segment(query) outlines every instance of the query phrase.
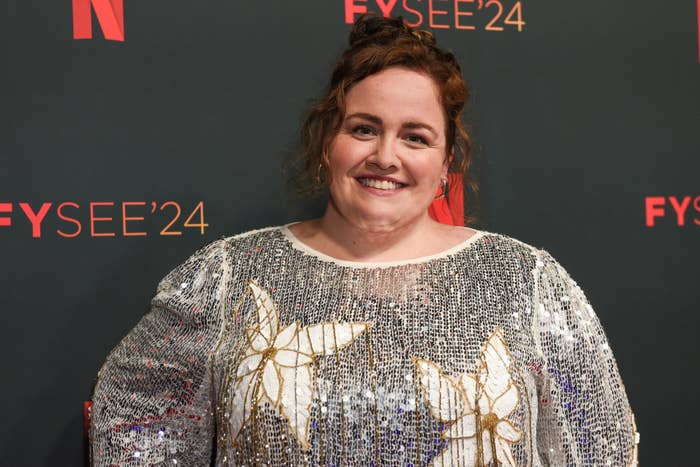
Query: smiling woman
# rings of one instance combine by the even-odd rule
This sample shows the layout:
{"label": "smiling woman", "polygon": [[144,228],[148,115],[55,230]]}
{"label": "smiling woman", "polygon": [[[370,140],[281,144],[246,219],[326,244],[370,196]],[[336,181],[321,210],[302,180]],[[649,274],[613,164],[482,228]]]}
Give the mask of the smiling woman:
{"label": "smiling woman", "polygon": [[326,94],[311,110],[302,131],[302,139],[306,152],[306,176],[310,189],[328,186],[330,197],[325,214],[321,219],[303,222],[289,228],[303,242],[339,259],[371,261],[389,261],[433,254],[468,239],[475,231],[435,222],[427,213],[436,193],[447,192],[448,172],[455,172],[471,194],[477,189],[468,170],[470,163],[470,139],[463,126],[461,115],[468,96],[467,88],[454,55],[437,47],[431,32],[411,29],[401,19],[384,19],[367,16],[357,22],[350,35],[350,45],[335,68]]}
{"label": "smiling woman", "polygon": [[453,55],[439,48],[430,32],[412,29],[400,19],[366,15],[358,19],[350,35],[350,45],[335,68],[328,91],[309,114],[302,133],[309,184],[328,189],[328,205],[321,218],[248,232],[213,242],[198,251],[161,281],[150,311],[108,357],[95,387],[91,432],[93,462],[98,465],[210,465],[428,465],[445,466],[636,465],[635,422],[607,339],[582,290],[548,253],[502,235],[436,222],[427,211],[449,174],[463,173],[468,186],[469,140],[460,120],[468,92]]}
{"label": "smiling woman", "polygon": [[[451,155],[446,152],[445,125],[438,89],[430,77],[406,68],[392,67],[368,77],[350,89],[346,97],[346,115],[339,131],[331,142],[327,159],[330,199],[325,215],[317,222],[300,223],[289,228],[306,243],[339,259],[382,261],[432,254],[467,239],[474,231],[446,226],[433,221],[428,215],[428,208],[446,176]],[[336,236],[342,232],[345,238],[355,238],[356,242],[344,242]],[[446,245],[444,236],[455,237]]]}

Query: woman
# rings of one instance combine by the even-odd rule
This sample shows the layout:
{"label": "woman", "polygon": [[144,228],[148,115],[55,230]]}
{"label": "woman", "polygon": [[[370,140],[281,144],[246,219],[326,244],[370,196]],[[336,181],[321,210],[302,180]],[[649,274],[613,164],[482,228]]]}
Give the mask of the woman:
{"label": "woman", "polygon": [[329,189],[329,203],[322,218],[254,231],[212,242],[163,278],[149,312],[108,358],[96,384],[92,417],[92,454],[95,464],[264,465],[627,465],[636,463],[635,425],[617,369],[600,324],[579,287],[549,254],[504,236],[432,221],[427,210],[453,170],[468,167],[468,139],[459,119],[468,93],[453,55],[438,49],[430,32],[410,29],[402,20],[364,16],[354,24],[349,46],[336,66],[326,97],[312,109],[303,131],[308,179]]}

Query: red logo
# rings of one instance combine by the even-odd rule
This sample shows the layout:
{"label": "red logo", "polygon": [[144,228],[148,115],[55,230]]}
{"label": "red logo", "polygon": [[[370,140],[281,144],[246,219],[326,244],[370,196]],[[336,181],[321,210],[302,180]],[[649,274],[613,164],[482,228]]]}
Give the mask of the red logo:
{"label": "red logo", "polygon": [[[694,199],[690,196],[679,197],[673,196],[666,197],[660,196],[651,196],[645,198],[645,207],[646,227],[655,227],[657,218],[662,218],[671,213],[675,214],[675,222],[678,226],[682,227],[686,225],[691,204],[695,212],[700,216],[700,196],[696,196]],[[691,220],[693,224],[700,226],[700,217],[696,217]],[[667,200],[672,210],[666,209]]]}
{"label": "red logo", "polygon": [[93,7],[101,28],[104,35],[105,39],[124,42],[124,23],[123,0],[72,0],[73,10],[73,35],[74,39],[92,39],[92,23],[91,6]]}

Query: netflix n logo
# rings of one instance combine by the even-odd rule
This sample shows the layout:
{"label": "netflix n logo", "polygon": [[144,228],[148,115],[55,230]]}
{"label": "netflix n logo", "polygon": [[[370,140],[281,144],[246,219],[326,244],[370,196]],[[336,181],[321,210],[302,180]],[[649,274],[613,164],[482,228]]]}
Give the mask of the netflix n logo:
{"label": "netflix n logo", "polygon": [[72,0],[73,14],[73,35],[74,39],[92,39],[92,11],[97,18],[105,39],[123,42],[125,37],[124,32],[124,23],[123,0]]}

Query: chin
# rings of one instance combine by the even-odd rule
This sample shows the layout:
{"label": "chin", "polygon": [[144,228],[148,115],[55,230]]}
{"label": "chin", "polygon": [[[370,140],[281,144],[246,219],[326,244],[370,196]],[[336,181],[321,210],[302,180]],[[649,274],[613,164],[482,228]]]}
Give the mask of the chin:
{"label": "chin", "polygon": [[393,210],[387,212],[387,210],[376,210],[374,211],[361,213],[356,217],[358,226],[360,226],[369,231],[389,231],[402,226],[418,221],[420,216],[409,216],[399,215]]}
{"label": "chin", "polygon": [[[349,224],[360,229],[371,232],[388,232],[409,224],[421,222],[423,211],[397,209],[396,205],[400,203],[384,202],[385,200],[379,202],[366,202],[366,200],[347,200],[347,198],[341,197],[345,202],[339,204],[331,191],[331,207],[338,214]],[[401,205],[405,208],[406,200],[402,200]],[[425,210],[426,217],[427,215],[427,206]]]}

